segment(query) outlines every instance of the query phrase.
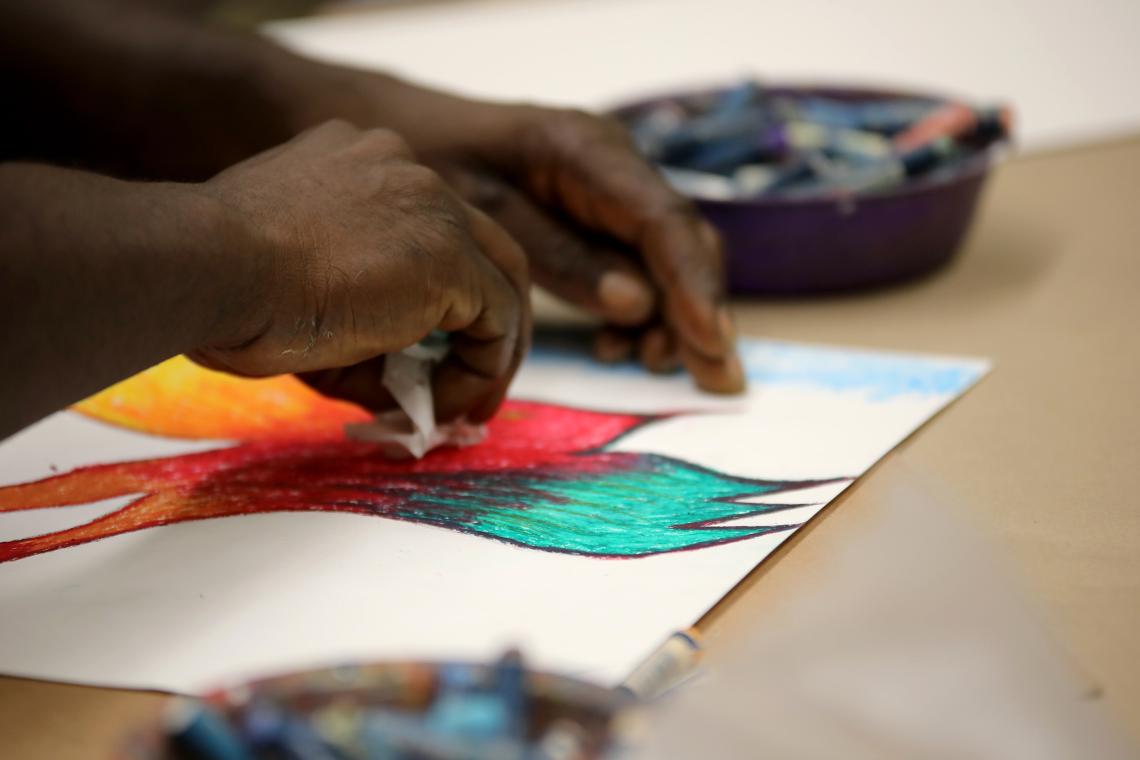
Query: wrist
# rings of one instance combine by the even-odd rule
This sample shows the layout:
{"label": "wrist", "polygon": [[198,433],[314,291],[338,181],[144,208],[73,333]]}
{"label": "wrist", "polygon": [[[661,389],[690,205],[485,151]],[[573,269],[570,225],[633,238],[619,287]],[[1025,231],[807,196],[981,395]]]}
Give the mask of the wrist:
{"label": "wrist", "polygon": [[268,56],[258,78],[261,90],[288,112],[291,131],[299,132],[331,119],[343,119],[361,128],[385,128],[399,133],[411,146],[419,160],[428,161],[434,158],[469,158],[489,162],[494,152],[509,144],[526,114],[540,109],[508,103],[475,100],[422,86],[388,74],[320,63],[279,51],[282,57]]}
{"label": "wrist", "polygon": [[189,297],[192,329],[189,350],[205,347],[230,347],[250,343],[266,330],[270,317],[269,294],[272,290],[272,249],[249,221],[207,184],[171,184],[165,185],[177,210],[179,223],[171,226],[170,232],[181,240],[167,247],[175,249],[195,293]]}

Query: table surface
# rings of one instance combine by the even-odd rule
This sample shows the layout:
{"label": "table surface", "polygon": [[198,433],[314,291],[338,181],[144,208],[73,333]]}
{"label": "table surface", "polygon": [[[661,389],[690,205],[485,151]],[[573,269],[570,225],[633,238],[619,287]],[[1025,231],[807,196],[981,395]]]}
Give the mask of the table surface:
{"label": "table surface", "polygon": [[972,100],[1011,99],[1017,111],[1019,141],[1029,148],[1055,147],[1134,133],[1140,126],[1140,98],[1130,97],[1140,62],[1134,31],[1140,26],[1140,4],[1132,0],[1098,0],[1093,10],[1077,0],[978,0],[954,4],[954,13],[941,13],[934,24],[928,4],[897,0],[775,2],[768,0],[447,0],[418,0],[413,3],[351,3],[358,13],[271,23],[267,32],[303,53],[356,66],[407,74],[416,80],[484,98],[527,99],[600,109],[642,94],[738,79],[752,72],[768,82],[842,81],[953,94]]}
{"label": "table surface", "polygon": [[[1007,556],[1041,606],[1042,615],[1098,694],[1134,734],[1140,734],[1140,657],[1136,651],[1140,621],[1140,511],[1133,496],[1140,491],[1140,414],[1136,399],[1140,368],[1135,332],[1140,323],[1140,251],[1140,136],[1126,140],[1011,160],[996,171],[963,251],[949,267],[926,279],[887,290],[821,299],[739,302],[736,311],[742,334],[805,341],[986,356],[996,363],[992,374],[901,446],[747,578],[704,620],[713,645],[734,631],[741,631],[827,568],[821,546],[875,516],[876,503],[865,497],[868,481],[881,484],[906,472],[918,471],[941,485],[946,503],[958,505]],[[126,725],[154,712],[161,699],[155,695],[0,677],[0,731],[6,757],[63,759],[103,756]]]}

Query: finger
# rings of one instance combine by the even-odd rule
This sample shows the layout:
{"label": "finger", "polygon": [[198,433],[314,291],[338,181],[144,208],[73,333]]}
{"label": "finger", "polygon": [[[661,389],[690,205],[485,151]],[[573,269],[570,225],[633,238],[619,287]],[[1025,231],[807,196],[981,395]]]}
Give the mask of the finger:
{"label": "finger", "polygon": [[363,362],[343,367],[299,373],[297,376],[308,385],[324,395],[357,404],[373,412],[379,412],[395,407],[395,401],[382,382],[384,370],[384,356],[378,356]]}
{"label": "finger", "polygon": [[669,374],[681,368],[681,362],[676,338],[666,326],[658,325],[647,330],[642,337],[639,348],[639,361],[651,372],[659,374]]}
{"label": "finger", "polygon": [[478,250],[465,258],[470,264],[478,297],[477,312],[469,322],[461,314],[457,323],[441,325],[442,329],[453,332],[450,351],[436,371],[432,381],[435,389],[437,419],[448,420],[463,414],[472,422],[482,422],[491,417],[500,404],[529,344],[530,318],[528,291],[529,285],[525,258],[521,250],[505,231],[476,209],[466,206],[470,234]]}
{"label": "finger", "polygon": [[727,355],[732,347],[721,333],[715,308],[723,299],[723,265],[720,244],[715,232],[697,213],[691,203],[674,192],[652,168],[628,149],[608,147],[588,152],[582,158],[583,166],[576,172],[561,172],[556,186],[572,211],[587,224],[610,233],[639,250],[657,285],[665,292],[666,309],[683,341],[702,354],[714,358]]}
{"label": "finger", "polygon": [[633,354],[636,342],[635,335],[630,332],[612,328],[602,327],[595,335],[593,354],[597,361],[611,364],[625,361]]}
{"label": "finger", "polygon": [[[680,355],[700,388],[727,393],[733,388],[743,388],[743,384],[731,378],[743,377],[731,366],[737,363],[730,315],[723,304],[721,250],[719,237],[709,224],[697,216],[688,203],[669,197],[674,194],[668,188],[628,190],[618,182],[610,210],[601,212],[612,217],[628,213],[637,230],[633,234],[655,281],[665,294],[664,319],[675,331],[685,350]],[[610,218],[609,222],[621,227],[625,220]],[[622,207],[622,199],[627,199],[626,211],[614,210]]]}
{"label": "finger", "polygon": [[[537,192],[551,194],[580,223],[608,233],[640,250],[656,284],[665,292],[665,316],[688,351],[714,360],[726,360],[735,353],[732,338],[723,328],[730,321],[720,304],[723,298],[723,258],[718,237],[709,224],[700,218],[691,203],[674,192],[650,165],[636,154],[628,137],[615,128],[583,146],[582,141],[563,137],[576,130],[566,130],[552,137],[553,168],[536,172],[531,182]],[[579,121],[577,131],[599,133],[601,121]],[[697,376],[698,383],[704,384],[703,376]]]}
{"label": "finger", "polygon": [[702,389],[714,393],[732,394],[742,392],[746,386],[746,380],[740,360],[735,353],[723,359],[711,359],[694,351],[682,343],[678,347],[682,363]]}
{"label": "finger", "polygon": [[477,422],[490,418],[497,410],[506,396],[510,383],[529,349],[533,324],[533,317],[531,312],[529,267],[525,254],[517,242],[501,227],[485,214],[474,207],[468,206],[472,233],[482,250],[494,264],[504,271],[515,286],[519,305],[516,333],[517,338],[511,360],[502,383],[483,402],[480,407],[474,410],[472,419]]}
{"label": "finger", "polygon": [[527,255],[534,281],[545,289],[595,314],[608,322],[620,325],[639,325],[649,319],[655,308],[655,293],[644,272],[610,242],[580,227],[576,229],[537,206],[523,194],[497,179],[452,169],[444,175],[462,195],[496,220],[518,241]]}
{"label": "finger", "polygon": [[482,422],[492,415],[486,411],[487,405],[504,394],[511,375],[519,340],[519,324],[518,313],[522,308],[521,301],[505,277],[489,263],[480,265],[490,271],[481,274],[485,292],[480,296],[484,302],[477,317],[465,325],[457,323],[445,324],[443,328],[451,333],[450,350],[436,369],[432,378],[436,417],[441,421],[451,420],[462,415],[474,422]]}
{"label": "finger", "polygon": [[396,132],[386,129],[375,128],[356,132],[347,154],[358,160],[361,164],[374,163],[378,160],[385,162],[396,160],[402,160],[410,162],[415,160],[413,151],[409,144]]}
{"label": "finger", "polygon": [[296,135],[280,147],[294,146],[314,151],[325,151],[332,147],[349,143],[361,134],[361,130],[347,121],[340,119],[332,119],[315,126]]}

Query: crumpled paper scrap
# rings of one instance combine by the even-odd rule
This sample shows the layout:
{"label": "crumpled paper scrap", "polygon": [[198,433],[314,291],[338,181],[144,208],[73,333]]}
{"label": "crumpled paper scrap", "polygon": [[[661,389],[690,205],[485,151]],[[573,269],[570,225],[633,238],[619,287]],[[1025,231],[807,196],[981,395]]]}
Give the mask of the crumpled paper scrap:
{"label": "crumpled paper scrap", "polygon": [[346,424],[345,432],[350,438],[379,444],[383,455],[393,459],[421,458],[428,452],[440,446],[468,446],[481,442],[487,435],[486,425],[472,424],[462,417],[446,423],[436,423],[431,383],[433,366],[446,355],[448,348],[445,342],[428,340],[387,356],[381,382],[397,403],[398,408],[377,414],[371,422]]}

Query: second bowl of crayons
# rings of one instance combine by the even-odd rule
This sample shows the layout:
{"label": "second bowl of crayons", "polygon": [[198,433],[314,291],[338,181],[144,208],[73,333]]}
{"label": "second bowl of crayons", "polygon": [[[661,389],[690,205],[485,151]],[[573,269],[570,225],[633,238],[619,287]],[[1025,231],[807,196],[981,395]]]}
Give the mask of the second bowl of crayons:
{"label": "second bowl of crayons", "polygon": [[882,285],[928,272],[949,260],[963,240],[996,149],[1011,138],[1011,111],[1005,106],[978,106],[929,94],[836,86],[771,86],[747,80],[739,84],[641,100],[615,109],[611,114],[628,127],[640,150],[678,191],[692,199],[719,230],[725,242],[729,287],[735,293],[804,294]]}
{"label": "second bowl of crayons", "polygon": [[216,691],[200,699],[178,698],[167,706],[164,718],[130,733],[116,760],[405,760],[585,760],[614,757],[630,747],[644,731],[644,720],[631,693],[528,669],[513,650],[494,663],[400,662],[349,665],[267,678]]}

